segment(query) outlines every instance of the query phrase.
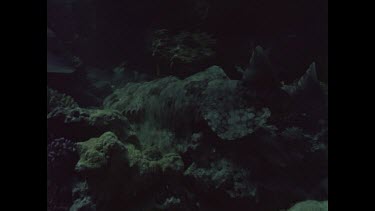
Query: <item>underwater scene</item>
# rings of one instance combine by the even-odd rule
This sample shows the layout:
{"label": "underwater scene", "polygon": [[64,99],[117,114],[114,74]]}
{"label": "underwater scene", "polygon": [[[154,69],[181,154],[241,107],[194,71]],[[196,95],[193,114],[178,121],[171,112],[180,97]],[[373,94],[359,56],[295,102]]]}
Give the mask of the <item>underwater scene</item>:
{"label": "underwater scene", "polygon": [[290,0],[282,1],[260,0],[135,0],[47,0],[47,211],[328,211],[328,2],[323,0]]}

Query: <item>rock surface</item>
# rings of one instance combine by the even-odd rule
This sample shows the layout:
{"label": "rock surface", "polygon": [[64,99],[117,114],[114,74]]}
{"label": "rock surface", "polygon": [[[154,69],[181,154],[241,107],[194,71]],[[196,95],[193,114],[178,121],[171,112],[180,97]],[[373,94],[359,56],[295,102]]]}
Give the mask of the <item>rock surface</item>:
{"label": "rock surface", "polygon": [[[130,83],[116,90],[104,100],[102,109],[79,108],[70,97],[49,91],[50,99],[47,103],[48,111],[47,120],[51,135],[67,134],[76,140],[79,159],[75,167],[77,175],[76,187],[85,183],[85,191],[75,195],[71,210],[191,210],[243,210],[244,206],[251,210],[279,210],[289,206],[293,202],[311,199],[321,200],[327,198],[327,184],[328,135],[327,120],[322,114],[316,115],[317,110],[309,110],[303,100],[304,94],[297,95],[287,92],[276,86],[263,92],[261,86],[253,87],[243,81],[229,79],[220,67],[214,66],[184,79],[170,76],[147,82]],[[325,110],[323,95],[308,99],[321,111]],[[219,199],[216,203],[212,203],[212,197]],[[256,56],[252,61],[257,65]]]}
{"label": "rock surface", "polygon": [[111,131],[122,137],[126,137],[132,135],[132,130],[127,119],[117,111],[108,109],[98,109],[80,108],[76,102],[69,96],[61,94],[56,91],[51,89],[46,89],[49,96],[47,100],[47,127],[49,128],[48,132],[55,137],[65,137],[77,141],[82,141],[86,139],[100,135],[104,132]]}
{"label": "rock surface", "polygon": [[287,211],[328,211],[328,201],[320,201],[309,200],[301,202],[300,202],[296,204]]}

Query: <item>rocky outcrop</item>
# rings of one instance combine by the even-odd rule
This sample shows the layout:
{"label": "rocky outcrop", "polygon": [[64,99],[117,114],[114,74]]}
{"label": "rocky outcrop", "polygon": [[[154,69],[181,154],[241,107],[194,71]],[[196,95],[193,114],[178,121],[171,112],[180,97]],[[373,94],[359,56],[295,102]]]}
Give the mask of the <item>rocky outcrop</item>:
{"label": "rocky outcrop", "polygon": [[96,172],[111,165],[112,167],[113,163],[124,162],[126,161],[126,149],[123,143],[119,141],[116,135],[111,132],[107,132],[96,138],[92,138],[84,142],[77,143],[77,147],[80,159],[76,165],[76,171],[81,172]]}
{"label": "rocky outcrop", "polygon": [[143,150],[138,149],[130,144],[126,146],[129,153],[128,156],[129,162],[129,166],[137,169],[140,175],[155,174],[160,174],[164,173],[168,171],[177,173],[182,171],[184,167],[184,164],[181,157],[178,153],[171,153],[163,154],[158,150],[151,147],[147,149]]}
{"label": "rocky outcrop", "polygon": [[[309,198],[324,198],[328,194],[320,184],[326,179],[327,155],[327,127],[324,113],[317,114],[317,110],[308,110],[302,96],[309,100],[323,113],[325,99],[319,95],[310,99],[305,95],[304,86],[295,89],[300,91],[292,92],[278,84],[275,77],[268,80],[272,85],[266,87],[256,83],[258,77],[267,77],[264,71],[272,71],[267,59],[261,48],[257,49],[242,80],[230,80],[220,67],[214,66],[184,79],[168,77],[142,83],[129,83],[106,98],[104,102],[104,108],[117,111],[128,118],[137,136],[137,143],[127,144],[129,165],[138,178],[153,177],[153,183],[165,184],[155,179],[161,177],[166,180],[178,177],[182,182],[173,183],[186,187],[192,185],[193,195],[201,198],[199,203],[196,197],[186,197],[190,193],[176,191],[180,194],[171,194],[175,187],[166,192],[162,191],[164,199],[156,203],[160,207],[167,206],[169,200],[176,207],[179,200],[184,206],[208,209],[215,207],[206,202],[211,199],[203,197],[209,191],[219,197],[223,197],[223,203],[232,205],[240,202],[256,209],[273,210],[287,206],[291,201],[302,200]],[[272,203],[272,199],[279,195],[284,195]],[[306,74],[311,76],[311,69]],[[315,92],[321,92],[315,88]]]}
{"label": "rocky outcrop", "polygon": [[80,108],[76,102],[69,96],[61,94],[54,90],[47,89],[48,98],[47,101],[47,125],[49,134],[54,137],[65,137],[77,141],[83,141],[89,138],[97,136],[107,131],[112,131],[122,138],[126,138],[132,134],[132,130],[127,119],[117,111],[108,109],[94,109]]}
{"label": "rocky outcrop", "polygon": [[[77,143],[77,149],[80,158],[75,167],[76,171],[84,180],[76,185],[85,184],[86,191],[83,194],[77,195],[71,210],[78,210],[88,206],[92,209],[101,210],[117,210],[118,207],[127,208],[132,208],[132,206],[139,206],[136,204],[128,205],[132,200],[136,199],[138,194],[141,195],[149,191],[148,188],[158,196],[163,186],[161,179],[174,178],[178,175],[182,175],[184,164],[180,155],[176,153],[163,153],[156,149],[152,148],[140,148],[133,145],[126,140],[122,143],[113,132],[106,132],[99,137],[93,138],[83,142]],[[154,196],[150,196],[150,200],[154,200]],[[153,206],[156,206],[156,201]]]}
{"label": "rocky outcrop", "polygon": [[[279,87],[277,83],[264,89],[253,77],[267,77],[262,71],[266,68],[271,68],[260,48],[256,48],[256,52],[242,80],[230,80],[219,66],[214,66],[184,79],[171,76],[147,82],[137,83],[129,83],[106,98],[103,104],[103,109],[85,109],[77,106],[69,100],[63,101],[69,103],[54,103],[47,116],[50,131],[56,134],[63,133],[75,138],[80,159],[75,167],[79,182],[87,184],[87,190],[75,198],[71,210],[89,209],[101,211],[108,210],[243,210],[244,206],[251,210],[277,210],[288,207],[294,202],[310,199],[322,200],[327,198],[327,185],[328,135],[327,120],[324,115],[325,107],[324,95],[305,96],[304,86],[295,87],[294,91]],[[310,110],[307,101],[318,109]],[[307,74],[312,77],[311,68]],[[319,94],[320,89],[312,89]],[[274,82],[274,78],[268,81]]]}
{"label": "rocky outcrop", "polygon": [[195,130],[194,125],[203,120],[206,121],[211,130],[224,140],[232,140],[241,138],[252,133],[259,128],[265,126],[268,118],[271,114],[269,108],[251,105],[244,100],[241,95],[241,86],[238,81],[230,80],[220,67],[214,66],[204,71],[191,76],[183,80],[180,80],[174,77],[169,77],[149,82],[141,83],[132,83],[127,85],[123,88],[116,91],[105,99],[104,104],[104,108],[117,110],[132,120],[140,124],[146,121],[155,121],[163,127],[172,130],[178,130],[177,125],[181,128]]}

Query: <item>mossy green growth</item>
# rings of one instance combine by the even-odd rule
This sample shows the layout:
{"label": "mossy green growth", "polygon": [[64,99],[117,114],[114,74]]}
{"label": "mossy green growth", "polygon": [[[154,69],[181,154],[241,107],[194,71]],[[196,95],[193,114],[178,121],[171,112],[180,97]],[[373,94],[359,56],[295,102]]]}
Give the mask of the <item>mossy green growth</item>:
{"label": "mossy green growth", "polygon": [[97,138],[92,138],[84,142],[77,143],[77,147],[80,159],[76,165],[76,171],[80,172],[96,170],[104,168],[112,161],[116,160],[126,162],[126,157],[127,151],[124,144],[120,141],[114,133],[110,132],[106,132]]}
{"label": "mossy green growth", "polygon": [[96,122],[100,119],[101,120],[107,120],[105,119],[112,120],[116,118],[114,117],[121,116],[120,113],[112,111],[113,110],[93,110],[89,118],[91,121],[89,122]]}
{"label": "mossy green growth", "polygon": [[142,151],[138,149],[132,144],[128,144],[126,147],[128,151],[128,156],[129,166],[138,168],[140,175],[143,175],[151,173],[165,173],[169,171],[172,172],[179,172],[183,170],[184,164],[180,155],[174,152],[163,154],[155,148],[150,147]]}

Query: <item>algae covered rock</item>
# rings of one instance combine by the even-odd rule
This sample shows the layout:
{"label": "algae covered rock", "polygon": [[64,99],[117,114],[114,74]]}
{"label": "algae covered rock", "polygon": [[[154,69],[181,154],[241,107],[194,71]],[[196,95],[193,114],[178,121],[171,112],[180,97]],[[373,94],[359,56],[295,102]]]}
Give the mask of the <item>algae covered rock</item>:
{"label": "algae covered rock", "polygon": [[289,209],[287,210],[290,211],[328,211],[328,201],[324,201],[306,200],[308,201],[299,202]]}
{"label": "algae covered rock", "polygon": [[133,147],[135,146],[130,144],[126,146],[128,152],[129,167],[134,167],[138,169],[140,175],[153,174],[157,174],[169,172],[179,172],[183,170],[184,164],[180,155],[172,152],[170,153],[162,154],[159,150],[150,148],[142,151]]}
{"label": "algae covered rock", "polygon": [[77,108],[67,109],[55,110],[55,112],[52,112],[47,115],[47,123],[51,128],[50,132],[55,134],[55,136],[60,136],[63,134],[67,134],[67,137],[77,141],[83,141],[86,139],[97,136],[107,131],[111,131],[115,133],[119,136],[126,138],[132,134],[132,130],[126,117],[122,116],[118,111],[112,110],[91,109]]}
{"label": "algae covered rock", "polygon": [[111,164],[116,161],[125,162],[126,158],[127,151],[124,144],[120,141],[119,141],[117,137],[113,132],[107,132],[97,138],[92,138],[87,141],[83,142],[77,143],[77,148],[80,158],[76,166],[76,171],[80,172],[101,170]]}
{"label": "algae covered rock", "polygon": [[225,78],[217,79],[209,81],[206,88],[202,93],[200,108],[201,114],[203,118],[211,129],[214,132],[223,140],[233,140],[242,138],[253,133],[258,129],[266,126],[267,120],[271,115],[270,109],[266,107],[258,106],[256,97],[251,98],[245,97],[241,93],[243,88],[240,81],[232,80],[224,80]]}
{"label": "algae covered rock", "polygon": [[178,80],[177,78],[173,77],[167,77],[153,81],[141,83],[129,83],[124,87],[120,89],[115,90],[114,93],[109,96],[105,99],[103,104],[104,108],[108,108],[113,109],[120,111],[123,115],[130,115],[144,111],[148,105],[149,101],[152,100],[153,96],[159,96],[161,90],[165,88],[166,85],[174,82]]}
{"label": "algae covered rock", "polygon": [[202,116],[200,112],[203,105],[204,98],[203,93],[210,81],[219,80],[230,81],[222,69],[216,65],[201,72],[195,74],[182,80],[175,77],[168,77],[148,82],[140,83],[130,83],[121,89],[117,89],[114,93],[106,98],[103,104],[105,109],[116,110],[128,118],[131,123],[142,128],[142,125],[152,125],[158,129],[165,129],[177,134],[191,135],[190,132],[200,128],[195,128],[198,122],[203,120]]}
{"label": "algae covered rock", "polygon": [[117,201],[116,195],[120,195],[127,191],[124,185],[129,184],[127,178],[128,169],[127,152],[125,146],[113,132],[104,132],[101,136],[90,139],[84,142],[77,143],[77,148],[80,158],[76,165],[75,169],[81,179],[73,191],[73,196],[75,196],[75,200],[71,210],[112,210],[116,209],[110,205]]}
{"label": "algae covered rock", "polygon": [[120,89],[115,90],[114,93],[109,96],[105,99],[103,104],[105,108],[118,110],[125,115],[129,115],[140,112],[145,112],[145,110],[154,110],[153,107],[159,106],[169,110],[176,109],[182,109],[188,106],[193,105],[198,103],[198,98],[203,90],[207,87],[208,82],[216,79],[229,80],[229,79],[221,68],[217,66],[213,66],[201,72],[195,74],[182,80],[172,76],[141,83],[130,83]]}
{"label": "algae covered rock", "polygon": [[[71,210],[82,210],[86,209],[93,210],[115,210],[119,207],[126,208],[140,205],[131,203],[138,195],[147,194],[148,191],[155,191],[155,195],[159,195],[158,191],[163,191],[162,194],[166,194],[163,189],[164,185],[161,181],[161,178],[173,178],[182,173],[184,164],[180,155],[173,152],[164,153],[155,148],[150,147],[144,148],[130,144],[126,138],[122,143],[114,133],[110,132],[105,132],[100,137],[92,138],[84,142],[77,143],[77,148],[80,158],[75,167],[76,172],[84,178],[87,182],[81,181],[74,190],[75,200]],[[152,187],[152,190],[147,189]]]}
{"label": "algae covered rock", "polygon": [[47,109],[47,121],[48,133],[55,137],[64,137],[69,138],[75,141],[83,141],[92,137],[98,136],[107,131],[111,131],[120,137],[125,139],[133,134],[131,127],[126,117],[122,115],[118,111],[110,109],[98,109],[80,108],[71,97],[59,93],[51,89],[47,89],[47,94],[49,93],[50,97],[47,103],[49,105],[49,109]]}
{"label": "algae covered rock", "polygon": [[[210,127],[221,139],[226,140],[233,140],[238,139],[244,137],[253,133],[260,128],[266,126],[267,119],[270,117],[271,113],[268,108],[257,109],[253,107],[246,108],[246,107],[233,106],[225,108],[222,104],[211,104],[213,105],[207,108],[211,109],[205,109],[203,114],[205,119]],[[237,105],[236,103],[231,105]],[[217,105],[219,106],[212,106]]]}
{"label": "algae covered rock", "polygon": [[146,121],[153,121],[153,124],[169,129],[175,132],[190,130],[194,130],[194,125],[198,122],[202,120],[206,121],[211,130],[224,140],[232,140],[241,138],[247,135],[251,134],[259,128],[264,126],[271,114],[270,110],[266,107],[260,108],[251,105],[238,93],[241,89],[239,81],[229,79],[221,68],[217,66],[213,66],[203,71],[195,74],[182,80],[172,77],[165,78],[143,83],[131,83],[122,88],[117,90],[105,99],[104,104],[104,108],[117,110],[124,115],[137,124],[141,124]]}
{"label": "algae covered rock", "polygon": [[[276,110],[264,100],[269,93],[259,91],[260,87],[252,88],[237,80],[230,80],[220,67],[215,66],[186,78],[168,77],[141,83],[129,83],[106,98],[103,105],[104,109],[84,109],[80,108],[58,109],[48,115],[50,123],[58,121],[60,131],[64,126],[66,132],[74,136],[74,129],[85,136],[78,139],[78,150],[80,159],[75,168],[79,176],[87,180],[90,194],[75,199],[75,207],[84,207],[94,205],[97,210],[163,210],[173,209],[184,210],[181,208],[209,210],[222,206],[210,204],[210,197],[204,197],[209,193],[223,199],[222,205],[228,205],[224,210],[238,202],[250,207],[265,206],[272,210],[284,208],[293,201],[324,196],[317,187],[327,175],[318,170],[325,168],[327,146],[327,130],[323,123],[313,122],[319,130],[311,130],[302,124],[284,124],[287,121],[274,121],[285,117],[284,112],[299,115],[301,123],[309,121],[300,111],[288,110]],[[280,193],[283,197],[271,204],[269,200]],[[146,202],[143,206],[139,201]]]}

